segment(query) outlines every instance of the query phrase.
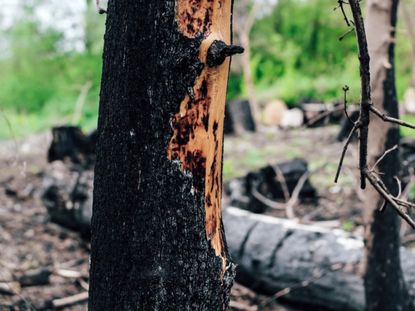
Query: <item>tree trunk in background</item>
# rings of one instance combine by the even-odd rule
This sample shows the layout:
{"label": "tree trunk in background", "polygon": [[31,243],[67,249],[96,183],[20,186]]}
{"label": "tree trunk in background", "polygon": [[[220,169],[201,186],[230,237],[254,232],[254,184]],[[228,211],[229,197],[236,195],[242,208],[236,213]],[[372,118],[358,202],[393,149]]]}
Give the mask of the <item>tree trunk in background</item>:
{"label": "tree trunk in background", "polygon": [[407,0],[401,0],[401,7],[402,7],[401,11],[406,25],[406,29],[408,32],[408,36],[410,40],[411,44],[412,68],[412,75],[410,87],[415,88],[415,32],[413,19],[413,15],[411,9],[413,7],[410,2],[409,8],[408,5]]}
{"label": "tree trunk in background", "polygon": [[245,51],[241,58],[242,67],[244,80],[247,94],[255,121],[258,122],[261,118],[260,111],[256,97],[255,88],[250,62],[251,57],[250,48],[250,33],[255,20],[256,8],[258,4],[251,0],[238,0],[235,4],[235,12],[234,16],[235,22],[235,32],[238,42],[244,47]]}
{"label": "tree trunk in background", "polygon": [[[387,205],[383,212],[379,211],[384,201],[373,188],[367,189],[365,215],[366,226],[365,231],[366,259],[364,277],[367,310],[385,311],[400,310],[413,310],[404,281],[400,263],[400,258],[399,254],[400,242],[399,232],[400,220],[398,215],[391,206]],[[367,0],[367,37],[369,46],[372,96],[373,103],[378,109],[386,111],[392,117],[398,117],[398,104],[395,86],[394,61],[394,45],[398,0]],[[399,143],[400,132],[398,127],[373,116],[371,120],[369,133],[369,157],[371,166],[388,149]],[[386,186],[394,193],[398,192],[397,185],[393,178],[399,172],[399,160],[397,152],[391,152],[379,165],[378,170],[383,173],[382,179]]]}
{"label": "tree trunk in background", "polygon": [[90,310],[223,310],[227,308],[235,267],[228,259],[221,219],[223,120],[229,62],[230,47],[219,44],[221,40],[230,44],[231,0],[173,1],[118,0],[109,2],[98,128],[97,161],[95,171],[94,200],[92,223],[91,256]]}
{"label": "tree trunk in background", "polygon": [[251,54],[250,53],[250,45],[249,32],[247,33],[242,32],[239,36],[241,44],[245,49],[245,53],[241,56],[242,60],[243,73],[246,89],[250,103],[250,105],[255,121],[258,122],[261,118],[260,111],[257,100],[255,92],[255,87],[253,79],[250,61]]}

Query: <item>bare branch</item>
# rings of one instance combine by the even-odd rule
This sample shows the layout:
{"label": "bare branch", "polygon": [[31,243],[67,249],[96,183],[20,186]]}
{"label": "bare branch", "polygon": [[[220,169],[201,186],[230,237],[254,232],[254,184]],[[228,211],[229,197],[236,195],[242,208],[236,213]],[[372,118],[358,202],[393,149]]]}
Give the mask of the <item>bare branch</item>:
{"label": "bare branch", "polygon": [[382,119],[383,121],[393,123],[402,126],[410,128],[415,129],[415,125],[399,119],[393,118],[380,111],[375,107],[373,105],[370,107],[370,111],[372,112]]}
{"label": "bare branch", "polygon": [[341,170],[346,152],[353,136],[356,131],[358,128],[359,127],[355,123],[351,131],[350,132],[348,137],[344,145],[343,149],[339,162],[335,178],[334,182],[337,183],[338,181]]}
{"label": "bare branch", "polygon": [[338,271],[344,268],[346,264],[340,263],[334,263],[336,264],[332,264],[329,268],[328,271],[324,271],[316,270],[313,272],[313,276],[303,281],[297,283],[292,286],[288,287],[285,288],[277,292],[261,305],[260,306],[260,311],[271,303],[288,294],[294,290],[304,288],[324,277],[326,276],[328,272],[333,272]]}
{"label": "bare branch", "polygon": [[313,118],[308,121],[304,126],[304,127],[308,127],[315,124],[316,123],[326,117],[330,115],[340,111],[344,109],[341,107],[335,107],[335,108],[327,110],[319,114]]}
{"label": "bare branch", "polygon": [[366,185],[365,176],[365,171],[367,168],[368,140],[369,125],[370,119],[371,96],[370,79],[370,72],[369,68],[370,58],[369,54],[364,23],[360,7],[358,0],[350,0],[349,2],[353,16],[356,32],[356,36],[358,45],[360,66],[361,88],[361,97],[359,123],[360,123],[359,132],[360,147],[359,148],[359,166],[361,182],[361,188],[365,189]]}
{"label": "bare branch", "polygon": [[257,187],[252,187],[251,194],[252,192],[253,197],[265,205],[271,208],[279,210],[284,210],[285,208],[285,204],[283,203],[276,202],[268,198],[259,192],[256,188]]}
{"label": "bare branch", "polygon": [[349,89],[348,85],[346,85],[341,89],[343,89],[344,95],[344,112],[349,121],[353,124],[355,123],[351,118],[348,113],[347,108],[347,103],[348,105],[347,98],[347,92],[351,89]]}
{"label": "bare branch", "polygon": [[397,176],[394,176],[395,181],[397,182],[398,188],[398,194],[394,197],[397,199],[399,199],[402,193],[402,184],[400,180]]}
{"label": "bare branch", "polygon": [[351,25],[349,19],[347,17],[346,13],[344,9],[344,4],[348,4],[348,3],[342,0],[338,0],[337,3],[338,1],[338,6],[333,10],[337,10],[335,9],[340,8],[344,19],[348,27],[352,26]]}
{"label": "bare branch", "polygon": [[286,203],[290,199],[290,195],[286,181],[286,180],[283,173],[277,164],[274,169],[276,173],[277,180],[281,185],[282,188],[285,201]]}
{"label": "bare branch", "polygon": [[286,209],[286,214],[288,219],[294,219],[295,217],[294,208],[298,201],[300,193],[308,177],[318,171],[324,168],[327,165],[323,165],[311,171],[306,172],[301,176],[288,200],[285,204],[283,203],[276,202],[266,197],[262,194],[253,186],[251,194],[258,200],[265,205],[272,208],[280,210]]}
{"label": "bare branch", "polygon": [[349,30],[339,37],[339,41],[342,41],[346,36],[355,31],[355,28],[353,27],[349,29]]}
{"label": "bare branch", "polygon": [[[361,189],[365,189],[366,185],[366,178],[385,201],[380,210],[381,212],[386,206],[388,202],[410,226],[415,229],[415,223],[404,208],[414,208],[415,204],[410,203],[400,199],[402,188],[400,180],[396,176],[394,177],[398,184],[398,196],[393,196],[382,180],[375,171],[380,162],[391,152],[397,149],[397,145],[385,151],[376,162],[370,170],[368,167],[368,139],[370,116],[371,111],[384,121],[415,129],[415,125],[409,123],[389,116],[374,107],[371,101],[370,74],[369,67],[370,59],[369,55],[364,24],[359,3],[359,0],[350,0],[349,2],[353,16],[353,21],[349,22],[354,25],[358,46],[360,67],[361,89],[361,94],[360,109],[358,121],[353,123],[354,126],[349,135],[340,158],[339,165],[334,182],[337,182],[346,152],[352,136],[355,131],[359,129],[359,167],[361,184],[360,185]],[[353,122],[347,114],[347,92],[349,89],[346,85],[343,89],[344,93],[344,108],[346,116]],[[339,0],[339,5],[342,9],[345,2]]]}
{"label": "bare branch", "polygon": [[294,206],[297,204],[300,192],[308,178],[310,174],[310,172],[305,172],[300,178],[297,183],[289,200],[286,204],[286,210],[287,218],[291,219],[295,219]]}
{"label": "bare branch", "polygon": [[[382,160],[391,152],[398,149],[398,145],[394,145],[394,146],[384,152],[380,158],[379,156],[379,158],[370,170],[371,171],[373,172]],[[395,177],[396,179],[396,176]]]}
{"label": "bare branch", "polygon": [[415,223],[412,219],[402,207],[395,201],[396,199],[390,194],[388,190],[383,188],[377,181],[377,179],[373,172],[370,172],[370,171],[366,169],[364,173],[366,178],[367,178],[372,185],[383,198],[390,204],[407,223],[414,229],[415,229]]}

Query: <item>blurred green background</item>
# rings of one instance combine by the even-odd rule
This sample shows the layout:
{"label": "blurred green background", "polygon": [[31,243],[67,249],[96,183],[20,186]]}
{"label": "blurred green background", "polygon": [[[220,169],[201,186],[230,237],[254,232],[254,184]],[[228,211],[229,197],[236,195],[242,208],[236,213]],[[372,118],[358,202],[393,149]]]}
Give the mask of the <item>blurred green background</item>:
{"label": "blurred green background", "polygon": [[[51,0],[25,1],[3,0],[6,6],[0,16],[0,119],[0,139],[19,137],[48,128],[53,125],[68,123],[78,125],[87,130],[93,129],[96,125],[99,95],[105,15],[97,14],[95,1],[86,0],[70,2],[77,6],[77,10],[65,10]],[[338,38],[348,30],[339,11],[334,10],[337,0],[280,0],[261,3],[262,8],[256,15],[254,26],[250,32],[251,54],[250,64],[257,98],[263,101],[278,98],[293,107],[305,98],[322,101],[336,101],[342,98],[342,87],[345,83],[351,87],[350,100],[359,98],[359,75],[355,41],[353,32],[340,42]],[[412,72],[411,45],[405,33],[405,26],[401,20],[398,29],[397,56],[397,85],[400,100],[409,86]],[[235,61],[230,78],[228,95],[229,99],[247,96],[242,72]],[[66,30],[60,27],[67,19],[72,23]],[[45,11],[50,15],[49,22],[45,24]],[[10,11],[17,12],[14,19],[10,19]],[[73,35],[68,40],[68,33]]]}

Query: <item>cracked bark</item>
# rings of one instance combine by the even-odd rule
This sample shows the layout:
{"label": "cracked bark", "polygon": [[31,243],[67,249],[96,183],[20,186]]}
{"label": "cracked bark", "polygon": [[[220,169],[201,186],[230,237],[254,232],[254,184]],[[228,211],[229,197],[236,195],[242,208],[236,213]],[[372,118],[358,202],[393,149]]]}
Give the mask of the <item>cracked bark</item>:
{"label": "cracked bark", "polygon": [[[413,306],[406,287],[401,268],[399,251],[400,245],[399,229],[400,221],[398,215],[391,206],[387,206],[383,212],[379,211],[384,201],[374,189],[370,188],[366,192],[364,217],[365,221],[365,245],[366,251],[364,276],[366,303],[366,310],[413,310]],[[398,118],[398,105],[395,84],[394,61],[394,46],[398,1],[394,0],[383,1],[371,0],[367,2],[367,35],[370,58],[371,84],[373,105],[381,111],[386,111],[391,117]],[[369,166],[372,166],[384,151],[399,143],[399,128],[395,125],[383,122],[380,118],[374,117],[370,121],[369,138]],[[397,193],[397,185],[393,178],[399,170],[399,160],[397,152],[393,152],[383,159],[378,168],[382,173],[381,178],[387,188],[391,189],[393,193]]]}
{"label": "cracked bark", "polygon": [[159,1],[118,0],[109,2],[104,49],[104,61],[98,127],[97,161],[95,169],[94,200],[92,223],[91,256],[90,310],[226,310],[234,273],[233,265],[229,260],[222,226],[220,210],[224,105],[229,65],[229,57],[211,67],[206,66],[208,49],[216,39],[231,44],[231,0]]}

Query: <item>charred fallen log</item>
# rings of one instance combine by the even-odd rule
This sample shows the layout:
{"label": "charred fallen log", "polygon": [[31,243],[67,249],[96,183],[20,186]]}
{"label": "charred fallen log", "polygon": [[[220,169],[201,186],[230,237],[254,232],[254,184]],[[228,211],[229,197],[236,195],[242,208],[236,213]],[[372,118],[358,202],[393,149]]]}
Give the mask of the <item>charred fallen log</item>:
{"label": "charred fallen log", "polygon": [[67,161],[68,159],[71,163],[85,167],[89,167],[95,164],[95,147],[97,139],[97,130],[88,135],[84,134],[80,128],[73,126],[61,126],[52,128],[52,142],[48,151],[48,162],[52,162],[58,160]]}
{"label": "charred fallen log", "polygon": [[234,124],[232,116],[230,112],[229,104],[228,103],[225,105],[225,109],[224,126],[224,134],[228,135],[230,134],[234,134],[235,132],[234,128]]}
{"label": "charred fallen log", "polygon": [[[258,292],[272,295],[283,290],[285,300],[309,306],[331,310],[364,310],[365,306],[363,280],[359,273],[359,269],[363,256],[363,243],[361,239],[352,236],[341,230],[330,230],[312,226],[299,225],[291,221],[261,215],[257,215],[232,207],[228,207],[223,214],[228,246],[234,261],[238,264],[237,280],[243,284]],[[414,298],[415,280],[415,253],[405,249],[401,249],[401,259],[405,278]]]}
{"label": "charred fallen log", "polygon": [[[287,196],[291,196],[300,179],[303,175],[308,173],[308,166],[306,160],[297,158],[289,161],[280,163],[273,165],[268,165],[257,171],[248,173],[245,177],[233,180],[228,183],[226,187],[227,193],[231,200],[231,205],[246,209],[255,213],[262,213],[267,209],[267,205],[254,194],[257,193],[271,200],[288,200]],[[307,178],[299,193],[299,201],[317,201],[317,193],[315,189],[311,184],[309,179]]]}
{"label": "charred fallen log", "polygon": [[59,162],[56,162],[51,165],[45,174],[43,182],[44,191],[41,197],[43,203],[48,211],[51,221],[70,229],[81,232],[82,235],[89,238],[90,234],[90,219],[92,215],[92,201],[93,179],[94,175],[92,170],[77,171],[73,170]]}
{"label": "charred fallen log", "polygon": [[300,109],[303,111],[305,119],[305,124],[309,127],[313,128],[323,126],[330,124],[338,124],[341,120],[343,116],[343,112],[342,105],[338,103],[328,103],[308,102],[304,102],[300,104]]}
{"label": "charred fallen log", "polygon": [[240,134],[244,132],[256,132],[256,125],[252,113],[249,101],[247,100],[241,100],[232,100],[227,103],[228,109],[228,115],[224,118],[232,119],[233,130],[236,134]]}

